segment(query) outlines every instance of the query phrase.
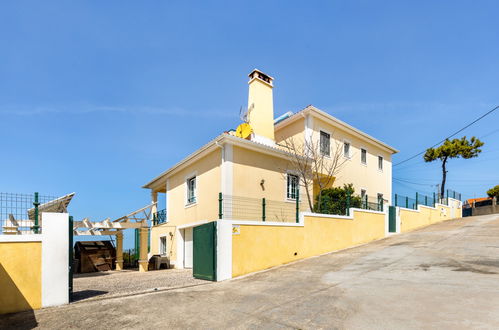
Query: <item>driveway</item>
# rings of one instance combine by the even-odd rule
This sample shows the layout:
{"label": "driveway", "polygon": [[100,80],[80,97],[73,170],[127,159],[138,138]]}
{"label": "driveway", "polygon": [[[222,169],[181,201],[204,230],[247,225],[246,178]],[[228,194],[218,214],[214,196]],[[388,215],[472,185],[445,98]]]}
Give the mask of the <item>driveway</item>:
{"label": "driveway", "polygon": [[191,269],[167,269],[163,270],[153,271],[142,273],[134,270],[114,271],[101,272],[81,274],[75,274],[73,284],[73,302],[92,299],[100,299],[112,297],[123,296],[139,293],[150,292],[161,290],[198,285],[210,284],[209,282],[193,278]]}
{"label": "driveway", "polygon": [[440,223],[415,232],[394,236],[359,247],[305,260],[260,273],[224,282],[125,297],[75,303],[68,306],[6,316],[0,321],[0,329],[7,326],[51,328],[126,328],[131,329],[160,328],[305,328],[388,329],[450,328],[454,329],[499,328],[499,215],[467,218]]}

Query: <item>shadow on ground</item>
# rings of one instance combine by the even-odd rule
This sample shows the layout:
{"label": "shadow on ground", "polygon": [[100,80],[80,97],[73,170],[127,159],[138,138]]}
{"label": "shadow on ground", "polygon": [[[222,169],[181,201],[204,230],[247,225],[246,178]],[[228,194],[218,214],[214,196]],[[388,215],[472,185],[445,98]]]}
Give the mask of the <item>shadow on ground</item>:
{"label": "shadow on ground", "polygon": [[83,290],[81,291],[73,292],[71,299],[71,302],[74,302],[102,295],[109,293],[108,291],[96,290]]}

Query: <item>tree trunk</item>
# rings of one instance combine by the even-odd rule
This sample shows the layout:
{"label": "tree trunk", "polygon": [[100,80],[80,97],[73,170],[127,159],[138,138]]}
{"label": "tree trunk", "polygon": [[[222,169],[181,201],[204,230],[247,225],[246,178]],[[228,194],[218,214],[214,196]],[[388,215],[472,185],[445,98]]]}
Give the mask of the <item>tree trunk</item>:
{"label": "tree trunk", "polygon": [[307,185],[305,184],[304,184],[307,197],[309,205],[310,211],[311,212],[315,211],[313,209],[313,205],[311,199],[310,193]]}
{"label": "tree trunk", "polygon": [[442,171],[443,175],[442,180],[440,196],[443,200],[444,197],[445,188],[446,178],[446,173],[447,173],[446,169],[446,165],[447,157],[445,157],[442,162]]}

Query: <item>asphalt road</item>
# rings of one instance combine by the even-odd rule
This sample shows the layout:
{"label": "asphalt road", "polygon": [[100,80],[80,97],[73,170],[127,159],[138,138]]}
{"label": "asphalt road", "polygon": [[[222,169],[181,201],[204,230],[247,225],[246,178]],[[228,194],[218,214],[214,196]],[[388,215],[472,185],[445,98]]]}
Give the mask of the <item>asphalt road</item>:
{"label": "asphalt road", "polygon": [[146,328],[301,328],[390,329],[450,328],[455,329],[499,328],[499,215],[474,217],[440,223],[415,232],[394,236],[359,247],[309,259],[242,278],[224,282],[133,296],[75,303],[67,306],[5,316],[0,319],[0,328],[14,327],[18,329],[37,327],[51,329],[88,328],[110,329],[119,328],[137,329]]}

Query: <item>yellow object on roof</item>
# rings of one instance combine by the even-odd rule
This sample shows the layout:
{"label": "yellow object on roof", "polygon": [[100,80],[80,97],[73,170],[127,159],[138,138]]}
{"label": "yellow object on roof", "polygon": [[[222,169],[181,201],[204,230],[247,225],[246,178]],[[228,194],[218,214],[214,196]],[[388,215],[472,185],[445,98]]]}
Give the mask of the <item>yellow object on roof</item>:
{"label": "yellow object on roof", "polygon": [[236,130],[236,136],[241,138],[246,139],[251,136],[252,131],[252,127],[247,123],[243,123],[239,125]]}

